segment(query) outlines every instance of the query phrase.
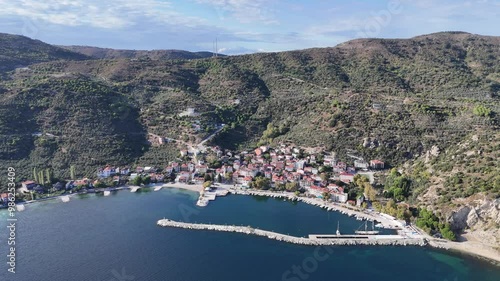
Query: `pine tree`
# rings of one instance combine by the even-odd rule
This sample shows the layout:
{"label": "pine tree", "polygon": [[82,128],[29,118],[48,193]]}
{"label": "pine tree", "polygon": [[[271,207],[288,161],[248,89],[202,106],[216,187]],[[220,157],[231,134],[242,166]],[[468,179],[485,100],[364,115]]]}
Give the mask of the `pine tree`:
{"label": "pine tree", "polygon": [[36,182],[38,182],[38,175],[36,169],[37,168],[33,168],[33,180]]}
{"label": "pine tree", "polygon": [[46,174],[46,179],[49,184],[52,183],[52,175],[50,169],[47,169],[45,170]]}
{"label": "pine tree", "polygon": [[42,185],[46,184],[45,183],[44,179],[44,175],[43,171],[40,171],[38,175],[39,183]]}

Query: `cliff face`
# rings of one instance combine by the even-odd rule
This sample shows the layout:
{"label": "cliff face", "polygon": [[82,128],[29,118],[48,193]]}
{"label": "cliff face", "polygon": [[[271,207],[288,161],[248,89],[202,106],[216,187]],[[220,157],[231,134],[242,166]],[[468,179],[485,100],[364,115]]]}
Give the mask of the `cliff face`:
{"label": "cliff face", "polygon": [[500,198],[492,200],[480,194],[479,194],[471,198],[455,200],[459,203],[465,204],[461,208],[456,211],[451,212],[448,216],[448,220],[455,231],[465,233],[464,238],[468,240],[476,240],[489,245],[496,247],[500,244]]}

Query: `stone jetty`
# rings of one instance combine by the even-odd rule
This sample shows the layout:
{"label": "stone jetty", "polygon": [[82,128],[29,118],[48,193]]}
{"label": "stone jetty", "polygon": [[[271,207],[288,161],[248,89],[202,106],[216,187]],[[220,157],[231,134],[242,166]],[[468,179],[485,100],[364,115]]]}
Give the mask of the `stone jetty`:
{"label": "stone jetty", "polygon": [[246,226],[217,225],[211,224],[198,224],[179,222],[167,219],[162,219],[157,222],[157,226],[166,227],[172,227],[199,230],[205,230],[240,233],[245,234],[265,237],[276,240],[294,244],[307,245],[373,245],[416,246],[423,246],[427,245],[427,240],[419,238],[410,238],[398,235],[368,236],[362,236],[350,235],[346,236],[338,235],[340,236],[328,235],[330,238],[314,238],[322,235],[311,235],[307,238],[303,237],[297,237],[269,231],[262,230]]}

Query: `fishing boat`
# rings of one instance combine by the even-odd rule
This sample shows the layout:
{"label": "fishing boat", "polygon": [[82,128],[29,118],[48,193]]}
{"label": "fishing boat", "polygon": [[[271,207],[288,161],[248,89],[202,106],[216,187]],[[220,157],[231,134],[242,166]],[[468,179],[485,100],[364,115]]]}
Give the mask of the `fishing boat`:
{"label": "fishing boat", "polygon": [[[359,230],[359,227],[358,230],[354,233],[361,235],[375,235],[379,234],[379,231],[375,230],[374,229],[374,224],[372,220],[372,230],[368,230],[367,227],[367,222],[366,220],[364,226],[364,230]],[[360,227],[361,229],[361,226]]]}

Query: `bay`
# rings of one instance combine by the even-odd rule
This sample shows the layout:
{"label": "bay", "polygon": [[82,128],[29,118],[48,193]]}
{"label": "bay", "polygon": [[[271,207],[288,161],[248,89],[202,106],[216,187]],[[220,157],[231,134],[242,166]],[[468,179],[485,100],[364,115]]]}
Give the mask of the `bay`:
{"label": "bay", "polygon": [[225,198],[218,198],[207,207],[201,208],[195,206],[197,194],[175,189],[165,189],[160,191],[132,193],[126,191],[116,192],[107,197],[93,195],[73,196],[68,204],[55,200],[29,204],[24,212],[17,212],[16,247],[17,259],[16,274],[7,273],[7,247],[6,210],[0,211],[0,248],[4,261],[0,267],[0,280],[26,281],[39,280],[63,281],[76,280],[130,280],[184,280],[188,281],[209,280],[336,280],[340,279],[365,280],[500,280],[500,269],[482,260],[465,255],[421,247],[317,247],[293,245],[282,242],[241,234],[166,228],[157,227],[156,221],[164,217],[180,221],[238,225],[245,225],[300,236],[306,236],[312,233],[335,233],[339,221],[341,233],[352,233],[363,223],[336,212],[330,212],[306,204],[270,198],[231,195]]}

